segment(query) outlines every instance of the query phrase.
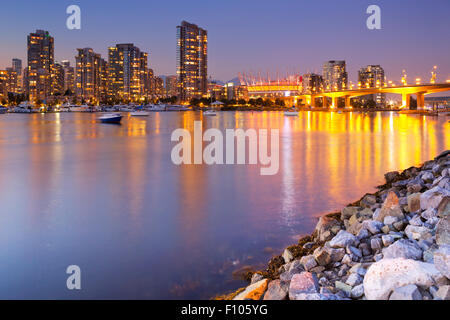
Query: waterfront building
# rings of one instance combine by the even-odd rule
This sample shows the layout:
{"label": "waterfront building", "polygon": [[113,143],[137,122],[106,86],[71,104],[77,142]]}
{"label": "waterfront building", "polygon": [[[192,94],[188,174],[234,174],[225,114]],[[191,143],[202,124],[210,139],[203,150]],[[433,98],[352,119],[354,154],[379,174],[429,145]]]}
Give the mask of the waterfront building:
{"label": "waterfront building", "polygon": [[[385,73],[383,68],[379,65],[369,65],[369,66],[361,68],[358,73],[358,87],[363,88],[382,88],[385,84]],[[385,107],[386,98],[384,93],[378,93],[376,94],[372,94],[359,97],[360,103],[365,104],[369,101],[374,101],[377,107]]]}
{"label": "waterfront building", "polygon": [[180,98],[183,101],[188,101],[193,98],[200,98],[206,96],[208,88],[207,85],[207,31],[197,26],[197,25],[182,21],[181,25],[177,26],[177,66],[178,86]]}
{"label": "waterfront building", "polygon": [[324,63],[323,68],[323,74],[322,74],[324,86],[324,91],[336,91],[346,89],[348,86],[348,75],[346,71],[346,61],[341,61],[331,60]]}
{"label": "waterfront building", "polygon": [[7,89],[8,73],[6,70],[0,70],[0,104],[7,100],[7,94],[8,93]]}
{"label": "waterfront building", "polygon": [[118,44],[114,47],[110,47],[108,51],[108,98],[118,98],[124,100],[137,101],[149,95],[151,86],[150,82],[148,64],[148,53],[142,51],[131,43],[127,44]]}
{"label": "waterfront building", "polygon": [[96,53],[90,48],[85,48],[81,49],[77,49],[79,54],[76,57],[76,85],[75,92],[77,99],[87,101],[93,104],[98,104],[106,98],[106,80],[107,66],[105,60],[101,58],[100,54]]}
{"label": "waterfront building", "polygon": [[12,93],[16,94],[20,93],[20,90],[18,84],[18,75],[16,71],[11,67],[7,68],[6,69],[6,91]]}
{"label": "waterfront building", "polygon": [[303,74],[302,81],[303,94],[311,94],[321,92],[323,89],[323,78],[321,75],[313,73],[309,73],[304,75]]}
{"label": "waterfront building", "polygon": [[177,87],[177,76],[175,75],[168,75],[170,76],[166,76],[164,80],[165,95],[168,97],[178,96],[177,95],[178,92]]}
{"label": "waterfront building", "polygon": [[153,77],[152,80],[153,85],[152,86],[152,94],[158,98],[164,97],[165,95],[164,81],[163,78],[159,77]]}
{"label": "waterfront building", "polygon": [[70,65],[70,61],[64,59],[61,63],[63,67],[64,71],[64,91],[65,93],[69,90],[71,94],[75,94],[75,68]]}
{"label": "waterfront building", "polygon": [[208,82],[208,97],[212,99],[213,100],[219,100],[226,99],[225,87],[224,85],[217,82],[218,81],[211,80],[209,81]]}
{"label": "waterfront building", "polygon": [[248,100],[248,93],[247,86],[239,85],[238,85],[233,82],[229,82],[224,85],[224,89],[225,97],[228,100],[235,100],[237,101],[241,99],[246,100]]}
{"label": "waterfront building", "polygon": [[54,63],[54,38],[50,36],[49,31],[38,30],[34,33],[30,33],[27,38],[27,86],[26,91],[29,95],[30,102],[36,103],[39,100],[44,102],[46,98],[51,92],[51,78],[52,66]]}
{"label": "waterfront building", "polygon": [[17,80],[16,85],[16,89],[15,93],[21,93],[23,89],[23,77],[22,60],[17,58],[13,58],[15,59],[12,59],[12,72],[13,70],[16,74]]}
{"label": "waterfront building", "polygon": [[63,65],[57,62],[56,62],[52,65],[51,80],[51,95],[56,96],[60,96],[64,95],[64,88],[65,86],[64,81],[65,77],[64,73],[64,69]]}

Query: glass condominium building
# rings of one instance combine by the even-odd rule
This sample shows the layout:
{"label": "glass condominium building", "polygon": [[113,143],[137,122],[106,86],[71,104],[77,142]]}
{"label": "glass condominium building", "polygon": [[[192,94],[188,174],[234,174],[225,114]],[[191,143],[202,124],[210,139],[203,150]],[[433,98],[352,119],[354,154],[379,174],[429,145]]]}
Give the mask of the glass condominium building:
{"label": "glass condominium building", "polygon": [[207,95],[207,31],[194,24],[183,21],[177,28],[177,74],[178,90],[179,96],[182,101],[188,101],[193,98],[199,98]]}

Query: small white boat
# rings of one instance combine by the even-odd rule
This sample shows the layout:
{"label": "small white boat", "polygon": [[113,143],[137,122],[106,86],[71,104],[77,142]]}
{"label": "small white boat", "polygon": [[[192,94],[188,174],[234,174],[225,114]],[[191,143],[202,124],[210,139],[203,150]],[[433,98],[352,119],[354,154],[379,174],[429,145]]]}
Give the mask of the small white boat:
{"label": "small white boat", "polygon": [[133,112],[134,110],[134,109],[128,106],[120,106],[119,109],[119,111],[124,112]]}
{"label": "small white boat", "polygon": [[166,105],[166,110],[169,111],[188,111],[189,109],[188,107],[181,105]]}
{"label": "small white boat", "polygon": [[155,104],[157,105],[152,104],[150,105],[144,106],[144,108],[148,111],[155,112],[166,111],[166,105],[164,104]]}
{"label": "small white boat", "polygon": [[122,118],[122,114],[118,113],[107,113],[109,114],[105,114],[99,117],[98,118],[99,121],[103,123],[109,123],[118,124],[120,123]]}
{"label": "small white boat", "polygon": [[89,111],[89,106],[85,105],[81,105],[83,106],[70,106],[69,108],[70,112],[89,112],[90,110]]}
{"label": "small white boat", "polygon": [[299,116],[299,112],[297,111],[285,111],[284,114],[286,116]]}
{"label": "small white boat", "polygon": [[133,111],[135,112],[131,112],[130,115],[133,116],[142,117],[146,117],[150,115],[150,113],[145,111]]}
{"label": "small white boat", "polygon": [[14,108],[14,112],[17,113],[31,113],[32,108],[33,110],[33,105],[32,105],[28,102],[24,101],[26,102],[21,102],[19,105]]}
{"label": "small white boat", "polygon": [[217,114],[215,111],[211,110],[205,110],[207,111],[203,111],[203,115],[208,116],[216,116]]}

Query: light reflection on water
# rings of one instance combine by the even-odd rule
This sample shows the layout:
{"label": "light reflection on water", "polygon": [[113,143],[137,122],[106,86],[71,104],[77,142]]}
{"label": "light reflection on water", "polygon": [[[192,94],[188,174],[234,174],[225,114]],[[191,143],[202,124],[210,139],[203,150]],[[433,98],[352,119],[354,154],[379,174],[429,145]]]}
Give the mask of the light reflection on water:
{"label": "light reflection on water", "polygon": [[[155,113],[145,119],[127,117],[121,126],[97,124],[95,114],[8,114],[0,116],[0,298],[205,298],[240,286],[243,282],[231,278],[232,271],[247,265],[264,264],[271,256],[270,246],[276,254],[285,246],[294,242],[298,235],[311,232],[319,215],[342,207],[382,183],[384,172],[417,165],[450,148],[449,119],[443,115],[438,118],[389,113],[365,114],[358,113],[302,112],[298,118],[286,117],[280,112],[224,112],[215,117],[203,118],[200,113],[187,112],[183,113]],[[259,166],[174,166],[170,159],[172,130],[181,127],[193,131],[194,120],[203,120],[203,127],[272,129],[280,129],[280,172],[274,176],[261,176]],[[65,268],[72,263],[82,268],[82,291],[74,292],[65,289]]]}

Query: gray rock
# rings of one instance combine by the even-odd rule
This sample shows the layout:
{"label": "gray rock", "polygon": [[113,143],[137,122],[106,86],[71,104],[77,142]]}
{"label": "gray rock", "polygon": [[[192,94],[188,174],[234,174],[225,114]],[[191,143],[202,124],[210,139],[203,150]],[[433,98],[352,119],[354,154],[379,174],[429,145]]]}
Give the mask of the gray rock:
{"label": "gray rock", "polygon": [[383,228],[383,223],[379,221],[369,220],[367,220],[362,222],[362,228],[365,229],[366,229],[371,232],[369,233],[376,234],[380,233],[382,226]]}
{"label": "gray rock", "polygon": [[432,208],[430,208],[421,213],[422,218],[425,218],[423,219],[428,220],[437,217],[438,214],[436,209]]}
{"label": "gray rock", "polygon": [[304,243],[303,248],[307,249],[311,249],[315,244],[315,242],[309,242],[305,244]]}
{"label": "gray rock", "polygon": [[400,220],[398,219],[400,218],[396,217],[390,216],[386,216],[383,221],[385,225],[392,225]]}
{"label": "gray rock", "polygon": [[321,287],[329,285],[329,282],[327,278],[325,277],[321,277],[318,282],[320,286],[323,286]]}
{"label": "gray rock", "polygon": [[413,216],[409,222],[410,225],[417,226],[423,226],[423,223],[421,219],[420,215],[417,214]]}
{"label": "gray rock", "polygon": [[260,281],[264,279],[264,277],[259,273],[254,273],[252,276],[251,280],[251,284],[253,284]]}
{"label": "gray rock", "polygon": [[449,285],[445,285],[440,287],[439,288],[434,295],[435,298],[437,298],[441,300],[450,300],[450,287]]}
{"label": "gray rock", "polygon": [[383,256],[384,258],[389,259],[403,258],[405,259],[422,260],[422,250],[416,242],[410,240],[400,239],[388,247],[382,250]]}
{"label": "gray rock", "polygon": [[359,258],[363,258],[361,257],[363,256],[361,250],[352,246],[347,246],[346,250],[348,254],[351,254]]}
{"label": "gray rock", "polygon": [[412,183],[407,186],[407,192],[411,194],[420,192],[422,190],[423,186],[421,183],[417,182],[413,183]]}
{"label": "gray rock", "polygon": [[263,299],[266,300],[286,300],[288,295],[289,288],[289,284],[286,282],[281,281],[279,279],[275,280],[274,280],[269,283],[268,288],[265,294]]}
{"label": "gray rock", "polygon": [[400,218],[403,218],[404,216],[399,204],[399,200],[396,194],[392,191],[390,191],[387,196],[385,200],[381,209],[377,215],[374,214],[374,220],[381,221],[379,222],[384,221],[385,216],[392,216]]}
{"label": "gray rock", "polygon": [[396,171],[392,171],[394,172],[389,172],[385,174],[385,179],[387,184],[390,184],[394,182],[400,178],[400,173]]}
{"label": "gray rock", "polygon": [[394,241],[394,237],[393,237],[390,235],[384,235],[383,234],[382,239],[383,246],[387,247],[391,245]]}
{"label": "gray rock", "polygon": [[434,228],[439,221],[439,218],[435,217],[434,217],[432,218],[431,218],[426,221],[426,225],[425,226],[431,229],[435,229]]}
{"label": "gray rock", "polygon": [[390,300],[422,300],[422,296],[417,286],[413,284],[411,284],[396,289],[394,290],[389,299]]}
{"label": "gray rock", "polygon": [[340,290],[344,292],[349,296],[351,295],[352,286],[349,285],[340,281],[336,281],[335,284],[336,289]]}
{"label": "gray rock", "polygon": [[377,254],[376,254],[373,259],[377,262],[383,259],[383,254],[381,253]]}
{"label": "gray rock", "polygon": [[364,239],[369,238],[371,236],[370,232],[366,229],[361,229],[357,235],[357,239],[360,241]]}
{"label": "gray rock", "polygon": [[300,260],[295,260],[291,262],[288,269],[286,270],[292,273],[300,273],[304,271],[305,271],[303,266]]}
{"label": "gray rock", "polygon": [[369,245],[366,243],[361,243],[359,246],[359,248],[361,251],[363,255],[363,256],[367,256],[371,254],[371,250]]}
{"label": "gray rock", "polygon": [[290,251],[289,249],[285,249],[283,253],[283,258],[286,264],[287,263],[288,263],[293,260],[293,255]]}
{"label": "gray rock", "polygon": [[421,208],[420,203],[420,199],[421,193],[415,193],[413,194],[412,194],[407,197],[407,201],[409,212],[415,212],[420,210]]}
{"label": "gray rock", "polygon": [[359,212],[359,216],[363,219],[365,220],[366,219],[371,219],[373,217],[373,213],[372,209],[368,208],[364,208],[363,210]]}
{"label": "gray rock", "polygon": [[364,288],[363,284],[362,284],[355,286],[351,291],[351,297],[355,299],[361,298],[364,294]]}
{"label": "gray rock", "polygon": [[[446,217],[450,215],[450,196],[449,198],[448,196],[443,198],[437,208],[437,213],[439,217]],[[450,169],[448,169],[449,171],[450,173]]]}
{"label": "gray rock", "polygon": [[388,234],[389,233],[391,229],[390,230],[389,226],[385,225],[381,228],[381,230],[384,234]]}
{"label": "gray rock", "polygon": [[433,257],[435,267],[448,279],[450,279],[450,245],[441,245],[438,250],[437,249],[434,253],[434,259]]}
{"label": "gray rock", "polygon": [[359,274],[355,273],[351,273],[349,277],[347,279],[345,283],[353,287],[362,283],[362,278]]}
{"label": "gray rock", "polygon": [[337,298],[335,295],[331,294],[310,293],[309,293],[300,293],[296,295],[294,299],[290,299],[293,300],[337,300]]}
{"label": "gray rock", "polygon": [[450,216],[445,216],[447,217],[443,218],[437,223],[436,228],[436,242],[438,245],[449,244],[450,244]]}
{"label": "gray rock", "polygon": [[382,241],[378,238],[372,238],[370,242],[370,244],[372,251],[378,251],[382,249]]}
{"label": "gray rock", "polygon": [[352,261],[352,259],[350,255],[347,254],[343,256],[342,262],[343,264],[347,264],[347,265],[351,263]]}
{"label": "gray rock", "polygon": [[349,273],[356,273],[360,275],[360,276],[364,276],[366,274],[367,270],[363,267],[361,266],[363,265],[359,263],[359,264],[354,265],[351,269],[350,267]]}
{"label": "gray rock", "polygon": [[328,216],[323,216],[321,217],[320,217],[315,229],[316,235],[317,233],[317,238],[321,241],[326,241],[330,239],[332,235],[332,229],[335,227],[340,228],[341,223],[337,220],[332,217]]}
{"label": "gray rock", "polygon": [[450,192],[445,189],[439,187],[435,187],[421,194],[420,203],[421,201],[421,210],[425,210],[429,208],[437,208],[441,202],[446,196],[450,196]]}
{"label": "gray rock", "polygon": [[357,238],[353,235],[346,231],[342,230],[329,242],[329,246],[333,248],[344,248],[349,245],[353,245],[356,241],[357,243]]}
{"label": "gray rock", "polygon": [[408,225],[405,230],[405,232],[408,238],[412,240],[428,239],[432,237],[432,230],[429,229],[425,227],[420,226]]}
{"label": "gray rock", "polygon": [[358,212],[359,207],[346,207],[341,210],[341,220],[349,219],[352,216],[357,214]]}
{"label": "gray rock", "polygon": [[305,271],[304,268],[302,264],[299,260],[296,260],[289,264],[289,266],[286,271],[280,274],[280,280],[287,282],[289,282],[295,274],[301,273],[301,272]]}
{"label": "gray rock", "polygon": [[360,203],[361,207],[369,208],[373,205],[376,204],[376,196],[371,194],[367,194],[361,199]]}
{"label": "gray rock", "polygon": [[424,171],[421,175],[421,179],[426,182],[431,182],[433,181],[435,177],[434,177],[433,173],[432,173],[428,171]]}
{"label": "gray rock", "polygon": [[305,270],[307,270],[308,271],[317,266],[317,263],[313,255],[306,255],[308,256],[304,256],[300,259],[300,263],[304,266]]}
{"label": "gray rock", "polygon": [[393,227],[397,230],[400,231],[404,229],[405,223],[403,221],[400,221],[393,223]]}
{"label": "gray rock", "polygon": [[297,274],[293,276],[290,283],[289,290],[289,300],[303,300],[303,294],[313,294],[319,292],[319,286],[317,278],[313,273],[307,272],[302,272],[301,274]]}

